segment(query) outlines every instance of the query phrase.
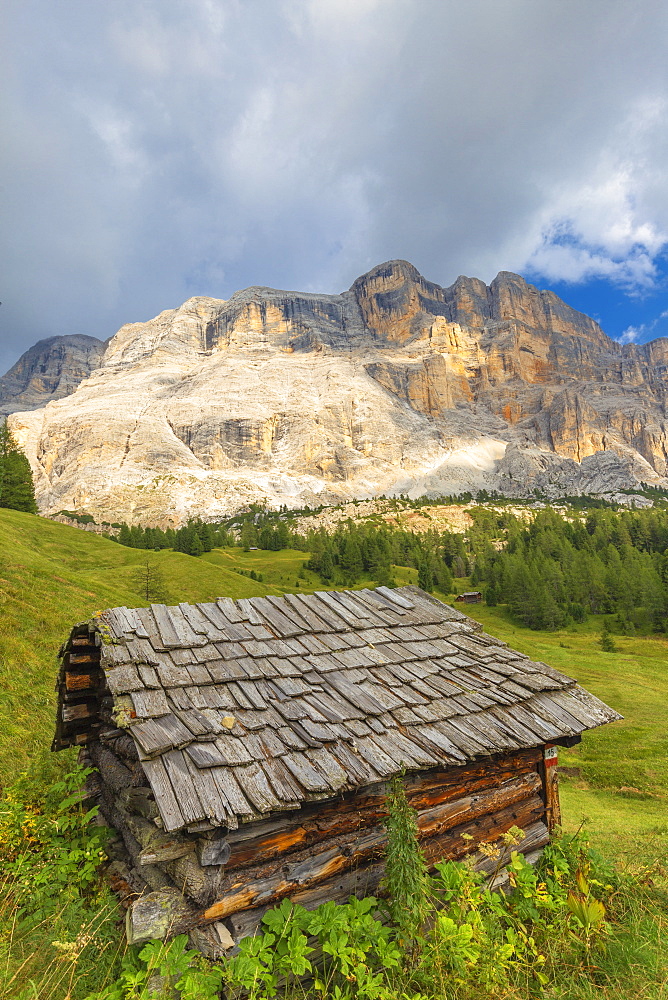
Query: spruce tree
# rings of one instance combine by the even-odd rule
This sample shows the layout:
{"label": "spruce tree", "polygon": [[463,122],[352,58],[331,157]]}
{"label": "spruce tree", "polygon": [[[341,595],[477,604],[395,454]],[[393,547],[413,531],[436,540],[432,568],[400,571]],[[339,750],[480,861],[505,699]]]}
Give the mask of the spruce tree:
{"label": "spruce tree", "polygon": [[18,445],[8,427],[5,420],[0,428],[0,507],[36,514],[37,510],[34,487],[30,465],[27,458]]}
{"label": "spruce tree", "polygon": [[327,547],[322,554],[320,565],[320,575],[325,580],[331,580],[334,573],[334,563],[331,551]]}
{"label": "spruce tree", "polygon": [[193,526],[188,539],[187,554],[196,557],[201,556],[204,550],[199,535]]}
{"label": "spruce tree", "polygon": [[348,580],[352,582],[356,581],[363,572],[363,564],[361,551],[359,543],[355,535],[349,534],[344,539],[340,552],[340,566]]}
{"label": "spruce tree", "polygon": [[214,543],[214,533],[211,524],[207,522],[200,522],[197,527],[197,532],[199,536],[202,546],[204,552],[208,552],[212,551]]}
{"label": "spruce tree", "polygon": [[425,560],[418,565],[418,586],[423,590],[427,592],[432,592],[434,585],[433,575],[429,563]]}
{"label": "spruce tree", "polygon": [[125,523],[122,523],[117,537],[118,542],[123,545],[131,547],[132,545],[132,539],[129,526]]}
{"label": "spruce tree", "polygon": [[599,640],[599,644],[601,649],[606,652],[614,652],[618,649],[612,636],[608,622],[604,621]]}

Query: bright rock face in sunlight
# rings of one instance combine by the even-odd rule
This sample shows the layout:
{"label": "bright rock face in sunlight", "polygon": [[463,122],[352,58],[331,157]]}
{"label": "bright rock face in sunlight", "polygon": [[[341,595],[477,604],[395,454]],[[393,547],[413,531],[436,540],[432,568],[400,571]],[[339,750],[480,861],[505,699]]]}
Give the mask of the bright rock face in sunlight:
{"label": "bright rock face in sunlight", "polygon": [[640,481],[668,485],[668,425],[665,414],[668,380],[668,339],[624,347],[608,338],[594,321],[512,273],[502,271],[490,285],[462,276],[448,289],[429,282],[404,260],[376,266],[342,295],[311,294],[252,287],[223,300],[196,297],[148,322],[125,325],[110,342],[100,367],[68,397],[10,417],[11,427],[31,459],[41,511],[79,509],[100,519],[169,524],[194,516],[223,516],[252,501],[300,506],[393,492],[442,493],[488,488],[519,495],[538,487],[552,493],[593,492],[631,487]]}

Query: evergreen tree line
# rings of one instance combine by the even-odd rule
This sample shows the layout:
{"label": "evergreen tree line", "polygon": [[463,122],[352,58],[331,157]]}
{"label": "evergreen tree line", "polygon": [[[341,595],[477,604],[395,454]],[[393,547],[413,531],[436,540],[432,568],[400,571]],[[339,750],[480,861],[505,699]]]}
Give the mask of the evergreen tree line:
{"label": "evergreen tree line", "polygon": [[199,556],[215,547],[231,546],[235,543],[234,537],[226,530],[201,520],[192,520],[178,529],[169,528],[165,529],[149,527],[144,528],[137,525],[129,526],[125,523],[121,523],[116,539],[120,544],[139,549],[155,550],[170,549],[194,556]]}
{"label": "evergreen tree line", "polygon": [[309,553],[304,566],[319,575],[325,587],[350,586],[366,578],[387,586],[394,585],[393,566],[414,567],[419,587],[447,595],[453,592],[453,579],[471,577],[471,586],[483,589],[488,604],[505,603],[520,622],[534,629],[554,629],[574,621],[584,621],[588,614],[614,614],[619,631],[668,631],[668,510],[620,511],[597,507],[570,519],[548,508],[538,512],[531,524],[517,518],[512,512],[472,508],[473,526],[464,534],[434,531],[419,533],[371,522],[356,524],[350,519],[330,533],[323,528],[303,534],[294,530],[294,521],[287,511],[269,512],[258,506],[218,526],[194,520],[182,528],[166,530],[123,526],[117,540],[141,548],[173,548],[195,556],[214,547],[236,545],[247,550],[257,548],[272,551],[289,548]]}
{"label": "evergreen tree line", "polygon": [[311,555],[305,567],[319,574],[325,584],[351,586],[367,575],[379,585],[395,586],[391,567],[399,565],[417,569],[418,585],[429,592],[437,588],[446,594],[452,592],[452,575],[466,575],[468,564],[461,536],[431,532],[423,534],[365,524],[355,524],[351,521],[329,534],[323,529],[310,532],[303,538],[303,546]]}
{"label": "evergreen tree line", "polygon": [[30,513],[37,514],[37,508],[31,469],[28,460],[16,442],[5,421],[0,426],[0,507]]}
{"label": "evergreen tree line", "polygon": [[506,515],[505,536],[501,546],[489,537],[470,533],[468,541],[473,550],[472,585],[484,584],[487,604],[507,603],[514,616],[525,625],[535,629],[555,629],[571,622],[583,622],[587,614],[615,614],[618,629],[628,633],[666,630],[668,626],[668,514],[665,510],[631,511],[592,510],[585,519],[569,520],[548,509],[538,513],[531,526],[524,525],[511,515]]}

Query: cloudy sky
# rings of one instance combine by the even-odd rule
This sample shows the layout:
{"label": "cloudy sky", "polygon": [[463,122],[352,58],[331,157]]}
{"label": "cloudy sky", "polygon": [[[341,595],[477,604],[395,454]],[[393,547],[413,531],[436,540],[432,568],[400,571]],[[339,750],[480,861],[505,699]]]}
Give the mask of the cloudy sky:
{"label": "cloudy sky", "polygon": [[0,290],[0,374],[35,340],[56,334],[85,333],[106,339],[124,322],[144,320],[199,293],[223,298],[249,284],[338,292],[375,264],[394,257],[410,259],[429,279],[448,285],[461,273],[491,280],[499,270],[514,270],[596,317],[613,337],[641,341],[668,334],[668,88],[668,5],[659,0],[368,0],[3,0],[2,284]]}

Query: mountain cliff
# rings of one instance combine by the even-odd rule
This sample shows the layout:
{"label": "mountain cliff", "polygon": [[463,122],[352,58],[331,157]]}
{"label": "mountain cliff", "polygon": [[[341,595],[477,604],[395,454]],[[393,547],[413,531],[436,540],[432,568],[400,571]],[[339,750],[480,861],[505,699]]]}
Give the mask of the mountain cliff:
{"label": "mountain cliff", "polygon": [[73,392],[81,382],[100,364],[106,344],[96,338],[84,335],[55,336],[41,340],[23,354],[13,367],[0,380],[0,419],[15,411],[29,410],[43,406],[51,400],[59,399]]}
{"label": "mountain cliff", "polygon": [[624,347],[608,337],[594,321],[512,273],[502,271],[488,287],[478,279],[461,277],[447,289],[428,281],[407,261],[390,261],[371,270],[340,295],[311,294],[254,287],[235,293],[228,301],[198,296],[150,321],[124,326],[109,343],[100,366],[70,395],[33,412],[13,414],[9,422],[31,460],[42,510],[78,509],[107,520],[124,519],[147,523],[177,523],[189,516],[218,517],[254,500],[300,505],[393,492],[445,492],[492,487],[517,496],[537,487],[555,494],[627,488],[641,482],[668,485],[668,339]]}

